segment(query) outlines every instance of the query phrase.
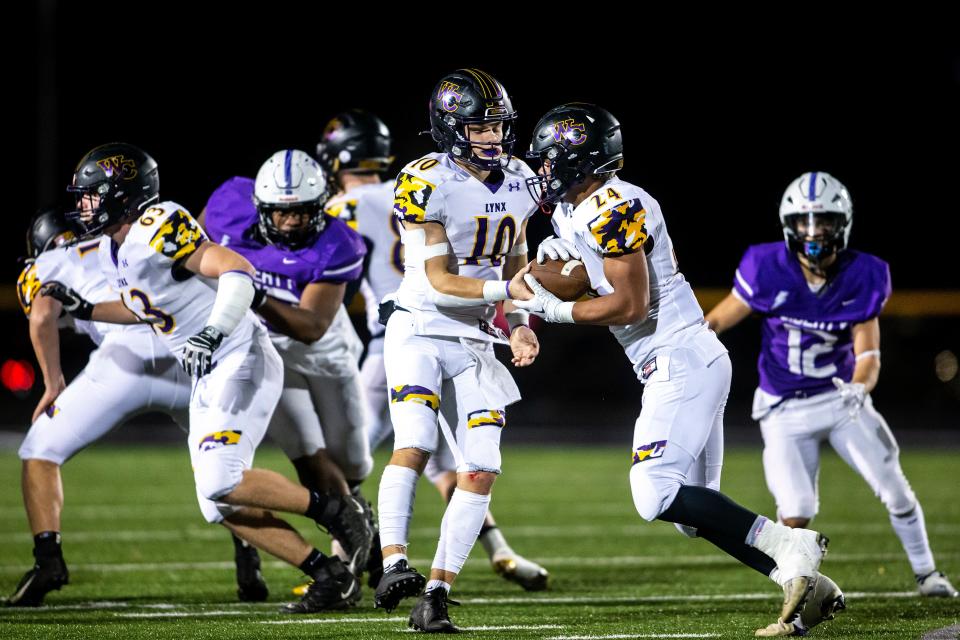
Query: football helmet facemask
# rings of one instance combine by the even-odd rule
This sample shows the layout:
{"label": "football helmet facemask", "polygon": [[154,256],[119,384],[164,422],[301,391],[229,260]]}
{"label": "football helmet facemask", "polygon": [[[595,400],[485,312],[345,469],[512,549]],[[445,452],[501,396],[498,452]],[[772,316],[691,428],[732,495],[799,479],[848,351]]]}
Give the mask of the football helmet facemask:
{"label": "football helmet facemask", "polygon": [[[289,249],[300,249],[312,243],[324,228],[323,208],[329,196],[327,177],[317,162],[304,151],[287,149],[276,152],[263,164],[258,172],[255,183],[254,200],[259,216],[258,228],[263,239],[270,244],[281,245]],[[283,231],[274,223],[273,214],[276,210],[288,215],[302,214],[307,216],[307,222],[294,230]]]}
{"label": "football helmet facemask", "polygon": [[786,244],[791,254],[802,254],[813,268],[818,268],[823,261],[846,248],[852,226],[853,207],[849,193],[843,184],[826,172],[808,172],[791,182],[782,196],[779,214]]}

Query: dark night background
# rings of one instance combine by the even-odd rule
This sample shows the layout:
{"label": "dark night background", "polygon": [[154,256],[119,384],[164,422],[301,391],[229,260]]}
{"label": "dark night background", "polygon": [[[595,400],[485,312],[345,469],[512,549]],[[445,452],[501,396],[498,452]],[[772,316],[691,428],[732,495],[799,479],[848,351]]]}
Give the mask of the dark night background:
{"label": "dark night background", "polygon": [[[647,25],[616,37],[593,34],[601,23],[585,23],[564,41],[561,16],[544,13],[515,23],[512,35],[498,21],[472,23],[434,10],[417,28],[385,11],[376,22],[360,22],[371,9],[305,12],[299,4],[271,13],[229,5],[159,12],[116,5],[43,1],[23,25],[34,24],[34,45],[12,53],[8,88],[15,87],[13,138],[24,140],[15,162],[29,177],[7,186],[9,231],[2,236],[5,280],[0,318],[9,337],[0,357],[33,360],[25,323],[12,295],[26,222],[38,206],[61,199],[75,163],[90,147],[116,139],[147,149],[159,162],[163,194],[198,214],[211,190],[231,175],[252,175],[273,151],[290,146],[312,152],[326,121],[341,109],[360,106],[381,115],[393,132],[398,166],[433,149],[425,130],[427,95],[443,73],[463,66],[479,66],[504,82],[520,114],[518,153],[524,150],[537,117],[558,103],[580,100],[601,104],[621,120],[627,157],[623,178],[640,184],[661,202],[683,272],[696,289],[726,288],[746,245],[782,238],[777,214],[780,195],[790,180],[810,169],[830,172],[849,187],[856,210],[851,245],[889,260],[896,290],[937,289],[960,297],[955,255],[960,132],[960,56],[952,38],[880,32],[860,43],[849,40],[840,24],[792,33],[763,28],[746,35],[719,29],[672,38]],[[616,342],[601,328],[548,327],[541,333],[543,353],[535,367],[516,375],[526,399],[511,412],[518,438],[552,438],[554,433],[627,443],[642,392]],[[960,425],[960,379],[938,381],[933,360],[941,352],[960,353],[957,315],[929,316],[882,316],[884,367],[874,401],[896,430],[929,427],[956,442]],[[750,425],[748,410],[756,377],[759,323],[751,319],[724,337],[734,362],[734,385],[727,419],[732,428]],[[7,428],[25,430],[42,382],[23,400],[1,389]],[[66,339],[71,371],[83,365],[86,339]],[[531,227],[532,246],[549,231],[548,220],[540,215]]]}

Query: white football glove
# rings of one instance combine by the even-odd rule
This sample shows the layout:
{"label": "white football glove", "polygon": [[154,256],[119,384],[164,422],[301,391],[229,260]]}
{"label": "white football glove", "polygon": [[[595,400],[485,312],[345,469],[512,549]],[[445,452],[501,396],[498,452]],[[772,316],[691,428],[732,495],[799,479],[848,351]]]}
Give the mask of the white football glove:
{"label": "white football glove", "polygon": [[848,409],[851,417],[856,418],[866,399],[867,392],[864,384],[853,382],[848,383],[837,377],[833,377],[832,382],[839,392],[844,404]]}
{"label": "white football glove", "polygon": [[513,304],[517,307],[528,311],[543,318],[549,322],[560,323],[574,323],[572,313],[574,302],[565,302],[561,300],[545,288],[536,280],[534,276],[528,273],[524,277],[524,281],[534,294],[533,298],[525,301],[513,300]]}
{"label": "white football glove", "polygon": [[581,254],[574,244],[564,239],[555,237],[551,235],[544,239],[537,248],[537,261],[538,265],[544,263],[547,257],[554,260],[562,260],[567,261],[571,259],[581,260]]}

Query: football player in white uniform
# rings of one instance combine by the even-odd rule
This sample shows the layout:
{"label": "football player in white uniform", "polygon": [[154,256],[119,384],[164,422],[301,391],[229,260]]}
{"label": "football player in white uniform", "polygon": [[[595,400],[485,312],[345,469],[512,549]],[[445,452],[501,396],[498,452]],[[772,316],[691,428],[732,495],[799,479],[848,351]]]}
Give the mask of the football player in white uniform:
{"label": "football player in white uniform", "polygon": [[113,143],[94,148],[80,161],[69,190],[77,196],[79,220],[89,234],[104,232],[99,249],[102,268],[121,299],[91,304],[74,291],[62,286],[49,287],[49,293],[65,302],[65,308],[76,317],[123,324],[148,321],[193,380],[188,442],[201,511],[210,523],[222,523],[241,538],[301,569],[315,580],[301,602],[287,605],[280,610],[295,613],[350,607],[360,598],[359,582],[339,558],[323,556],[284,521],[273,516],[273,510],[306,515],[331,531],[352,554],[370,538],[363,513],[338,494],[325,495],[295,484],[276,472],[251,467],[254,452],[265,432],[281,392],[283,364],[266,331],[250,309],[255,294],[252,265],[240,255],[209,240],[189,213],[175,202],[160,202],[157,164],[148,154],[129,144]]}
{"label": "football player in white uniform", "polygon": [[[506,423],[505,407],[521,398],[515,382],[493,353],[493,342],[509,342],[492,324],[496,303],[520,292],[522,280],[505,280],[526,265],[525,224],[535,207],[522,185],[532,173],[522,161],[511,157],[516,114],[504,87],[488,73],[474,69],[461,69],[442,78],[429,100],[431,134],[442,150],[407,164],[396,178],[394,212],[402,224],[405,274],[395,297],[381,306],[386,326],[384,358],[390,397],[390,414],[395,433],[393,454],[382,475],[378,502],[385,571],[376,591],[375,605],[390,611],[405,597],[416,595],[427,581],[407,563],[408,532],[417,480],[431,454],[438,449],[438,412],[447,418],[440,426],[456,461],[458,481],[441,523],[440,537],[426,589],[411,613],[410,626],[425,632],[457,632],[447,613],[448,591],[476,541],[488,510],[491,488],[500,469],[500,435]],[[526,313],[510,312],[513,364],[520,366],[531,364],[540,349],[535,336],[526,325]]]}
{"label": "football player in white uniform", "polygon": [[630,482],[636,510],[647,521],[658,519],[675,523],[682,532],[703,538],[777,582],[785,593],[780,619],[790,621],[815,589],[827,540],[816,531],[792,529],[745,509],[719,492],[723,445],[722,420],[732,372],[727,351],[707,326],[691,288],[679,271],[659,203],[642,189],[615,176],[623,163],[623,146],[619,122],[608,112],[592,104],[570,103],[550,110],[536,125],[529,155],[541,161],[540,175],[527,181],[533,196],[542,206],[557,205],[551,220],[558,237],[547,239],[538,249],[538,261],[548,255],[582,260],[597,296],[578,302],[562,302],[528,273],[523,277],[530,288],[523,296],[531,299],[515,303],[551,321],[608,326],[624,349],[644,387],[642,409],[635,425]]}
{"label": "football player in white uniform", "polygon": [[[324,213],[323,207],[328,197],[328,179],[315,160],[303,151],[288,149],[274,153],[260,168],[255,179],[239,176],[227,180],[208,198],[203,223],[211,238],[248,259],[256,269],[257,286],[265,295],[255,309],[267,324],[269,335],[285,364],[283,390],[268,431],[294,465],[301,483],[312,490],[340,493],[355,508],[368,509],[358,489],[373,467],[365,432],[365,400],[359,377],[358,358],[363,347],[342,304],[348,283],[359,280],[366,251],[362,238],[345,223]],[[370,528],[368,538],[353,558],[338,550],[356,572],[365,567],[374,532]]]}
{"label": "football player in white uniform", "polygon": [[61,367],[58,322],[63,306],[55,298],[38,294],[44,286],[59,282],[95,302],[116,298],[99,267],[99,238],[76,243],[76,233],[59,211],[49,210],[41,212],[32,222],[27,237],[29,260],[17,284],[20,303],[29,320],[31,341],[43,375],[45,391],[34,412],[32,425],[18,451],[22,462],[22,487],[25,507],[35,543],[35,563],[6,602],[7,606],[39,606],[47,592],[68,583],[68,571],[61,551],[61,514],[64,502],[60,467],[77,453],[132,416],[148,411],[166,412],[186,429],[191,380],[147,324],[122,326],[82,320],[74,321],[74,330],[88,335],[97,345],[83,371],[66,386]]}
{"label": "football player in white uniform", "polygon": [[[389,415],[389,396],[383,358],[384,327],[380,324],[377,312],[380,301],[399,288],[403,275],[403,258],[399,219],[393,215],[393,183],[380,180],[393,161],[389,128],[376,116],[360,109],[352,109],[339,114],[326,125],[322,139],[317,146],[317,158],[334,181],[337,194],[328,202],[327,211],[345,220],[361,233],[368,245],[368,267],[360,289],[364,298],[371,338],[361,370],[368,410],[368,434],[371,451],[394,435]],[[487,553],[494,571],[506,579],[520,584],[524,589],[535,591],[547,588],[549,573],[542,567],[512,550],[489,510],[478,540]],[[445,440],[439,439],[437,451],[431,454],[423,473],[437,488],[445,500],[449,500],[456,486],[456,463]],[[376,587],[382,569],[378,538],[374,541],[377,548],[370,558],[370,586]]]}
{"label": "football player in white uniform", "polygon": [[764,442],[763,461],[768,487],[775,498],[781,521],[791,527],[806,527],[818,511],[819,446],[826,440],[849,465],[861,475],[888,510],[890,522],[908,556],[921,596],[958,597],[958,592],[943,573],[937,570],[927,534],[923,509],[901,468],[897,442],[882,416],[875,410],[870,394],[878,381],[880,365],[880,330],[878,316],[891,291],[889,266],[879,258],[846,247],[853,218],[852,202],[845,186],[828,173],[810,172],[792,181],[783,195],[779,213],[785,241],[749,246],[736,273],[733,291],[705,317],[716,333],[729,329],[755,311],[764,317],[763,343],[759,362],[760,382],[755,395],[753,418],[759,420]]}

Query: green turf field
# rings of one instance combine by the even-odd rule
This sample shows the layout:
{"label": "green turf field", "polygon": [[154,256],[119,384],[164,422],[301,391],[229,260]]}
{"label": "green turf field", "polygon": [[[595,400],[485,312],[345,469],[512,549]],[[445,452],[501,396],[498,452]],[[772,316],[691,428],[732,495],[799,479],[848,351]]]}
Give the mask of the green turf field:
{"label": "green turf field", "polygon": [[[493,574],[478,545],[452,593],[464,606],[451,608],[451,617],[473,637],[557,639],[586,638],[745,638],[777,617],[780,597],[776,585],[729,559],[706,542],[682,537],[669,524],[644,524],[634,512],[627,482],[628,449],[506,447],[503,474],[496,485],[492,508],[514,549],[543,563],[552,573],[551,591],[530,595]],[[186,450],[93,447],[65,467],[64,547],[72,584],[48,596],[46,608],[21,610],[0,608],[0,638],[393,638],[406,631],[406,605],[389,616],[373,609],[369,589],[356,609],[346,613],[297,617],[274,613],[300,578],[295,569],[267,560],[264,572],[272,592],[269,604],[236,603],[231,544],[225,529],[204,524],[196,506]],[[811,635],[827,638],[919,638],[926,631],[960,623],[960,602],[916,598],[911,571],[882,507],[858,477],[833,455],[826,456],[821,474],[822,512],[815,525],[833,539],[823,569],[847,591],[848,610],[834,621],[817,627]],[[905,452],[902,465],[924,505],[931,541],[941,569],[960,579],[960,503],[957,499],[957,451]],[[31,561],[31,543],[19,494],[19,462],[11,451],[0,454],[0,592],[9,593]],[[729,495],[760,512],[772,514],[772,501],[765,489],[758,450],[728,450],[723,483]],[[433,487],[421,482],[411,537],[412,564],[425,572],[433,553],[442,508]],[[289,473],[292,469],[277,450],[266,448],[258,454],[257,464]],[[305,518],[291,517],[291,521],[320,546],[324,536]],[[364,493],[375,499],[379,466]]]}

